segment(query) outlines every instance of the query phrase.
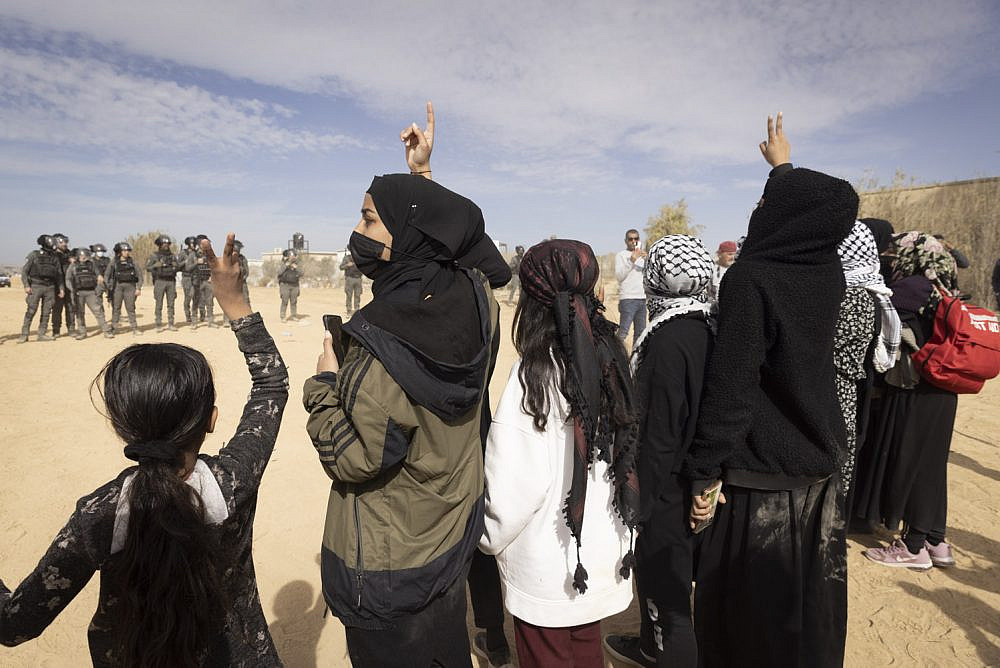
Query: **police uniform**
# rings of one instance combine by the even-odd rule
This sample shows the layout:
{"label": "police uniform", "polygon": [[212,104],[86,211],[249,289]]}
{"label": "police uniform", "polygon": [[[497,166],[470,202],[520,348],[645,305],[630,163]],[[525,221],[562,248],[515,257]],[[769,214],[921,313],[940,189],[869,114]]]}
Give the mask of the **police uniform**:
{"label": "police uniform", "polygon": [[[55,306],[52,316],[52,331],[53,337],[59,337],[63,321],[63,315],[65,312],[66,332],[71,334],[75,329],[75,309],[73,301],[68,293],[64,290],[62,298],[56,293]],[[64,250],[57,248],[55,252],[59,260],[62,272],[64,276],[71,263],[70,259],[72,255],[68,249]]]}
{"label": "police uniform", "polygon": [[125,258],[117,254],[109,265],[105,277],[105,281],[112,291],[113,296],[112,315],[112,321],[111,325],[114,331],[118,331],[122,305],[124,304],[133,333],[137,335],[138,331],[135,308],[137,292],[142,288],[142,272],[136,267],[132,257]]}
{"label": "police uniform", "polygon": [[[89,249],[94,253],[92,260],[99,275],[104,276],[110,263],[110,258],[105,255],[106,249],[103,244],[92,244]],[[100,301],[102,295],[106,295],[110,307],[112,300],[112,295],[106,284],[100,283],[96,293]]]}
{"label": "police uniform", "polygon": [[76,339],[83,339],[86,335],[85,311],[88,307],[94,316],[101,330],[107,338],[112,338],[111,328],[106,321],[103,306],[98,291],[102,288],[103,278],[99,272],[96,261],[91,258],[85,258],[78,255],[75,263],[70,266],[66,273],[65,279],[66,285],[76,306],[77,316],[77,328]]}
{"label": "police uniform", "polygon": [[302,274],[298,267],[297,258],[293,257],[284,261],[282,271],[278,274],[279,292],[281,301],[280,310],[280,319],[285,320],[286,310],[290,304],[292,318],[297,318],[297,302],[300,292],[300,279]]}
{"label": "police uniform", "polygon": [[199,248],[196,252],[195,264],[193,272],[193,285],[197,293],[197,304],[199,320],[207,322],[210,327],[214,327],[214,295],[211,280],[211,268],[205,259],[204,253]]}
{"label": "police uniform", "polygon": [[182,273],[183,303],[184,313],[189,326],[193,327],[198,314],[198,292],[194,286],[194,273],[197,257],[195,246],[195,237],[187,237],[185,241],[185,247],[181,252],[178,257]]}
{"label": "police uniform", "polygon": [[345,255],[340,267],[344,272],[345,282],[346,302],[346,309],[347,313],[351,313],[357,310],[360,306],[360,300],[362,292],[362,272],[358,269],[350,252]]}
{"label": "police uniform", "polygon": [[43,248],[28,254],[21,275],[25,285],[30,291],[26,296],[27,307],[23,322],[20,341],[27,341],[30,331],[30,326],[36,312],[41,304],[41,314],[38,331],[38,341],[52,340],[46,333],[57,293],[64,290],[64,277],[60,261],[54,249]]}
{"label": "police uniform", "polygon": [[158,329],[162,331],[162,315],[164,298],[166,298],[168,325],[171,330],[176,330],[174,322],[175,317],[176,283],[176,275],[182,268],[177,256],[171,252],[159,250],[148,259],[146,269],[152,274],[155,305],[155,322]]}

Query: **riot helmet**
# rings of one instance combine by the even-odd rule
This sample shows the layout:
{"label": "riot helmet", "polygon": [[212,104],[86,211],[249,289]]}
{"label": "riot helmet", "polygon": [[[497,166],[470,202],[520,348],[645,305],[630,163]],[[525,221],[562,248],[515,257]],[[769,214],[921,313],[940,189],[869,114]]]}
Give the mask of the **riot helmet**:
{"label": "riot helmet", "polygon": [[184,243],[186,247],[191,247],[197,245],[198,239],[194,236],[189,236],[184,239]]}
{"label": "riot helmet", "polygon": [[156,238],[154,242],[157,247],[162,249],[163,246],[172,244],[172,241],[170,237],[166,235],[161,235]]}
{"label": "riot helmet", "polygon": [[107,251],[106,247],[102,243],[98,243],[90,245],[90,249],[95,256],[99,258],[103,257]]}
{"label": "riot helmet", "polygon": [[69,241],[69,237],[61,233],[56,233],[52,235],[55,242],[56,247],[60,249],[64,249],[68,247]]}
{"label": "riot helmet", "polygon": [[54,237],[50,235],[43,234],[38,237],[37,243],[42,249],[51,251],[55,250],[56,244]]}
{"label": "riot helmet", "polygon": [[234,249],[237,253],[241,253],[242,249],[243,249],[244,245],[241,241],[234,239],[233,243],[233,247]]}
{"label": "riot helmet", "polygon": [[114,245],[113,249],[115,254],[118,255],[123,251],[127,251],[131,252],[133,247],[127,242],[119,242]]}
{"label": "riot helmet", "polygon": [[293,259],[297,258],[297,254],[295,250],[288,248],[290,249],[285,249],[282,253],[283,258],[288,259]]}
{"label": "riot helmet", "polygon": [[90,248],[79,247],[72,250],[78,262],[82,262],[90,260],[92,257],[92,252]]}

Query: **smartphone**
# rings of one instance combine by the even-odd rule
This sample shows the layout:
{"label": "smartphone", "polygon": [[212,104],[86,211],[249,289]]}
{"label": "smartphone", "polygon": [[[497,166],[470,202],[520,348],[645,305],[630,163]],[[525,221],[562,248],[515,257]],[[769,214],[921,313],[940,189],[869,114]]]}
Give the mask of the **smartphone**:
{"label": "smartphone", "polygon": [[335,357],[337,358],[338,364],[342,364],[344,359],[345,353],[344,336],[342,328],[343,323],[341,316],[327,314],[323,316],[324,328],[331,333],[333,341],[333,346]]}
{"label": "smartphone", "polygon": [[710,487],[704,490],[701,496],[707,498],[710,504],[711,510],[711,514],[707,519],[697,522],[692,531],[696,534],[700,533],[706,529],[713,522],[723,482],[720,480]]}

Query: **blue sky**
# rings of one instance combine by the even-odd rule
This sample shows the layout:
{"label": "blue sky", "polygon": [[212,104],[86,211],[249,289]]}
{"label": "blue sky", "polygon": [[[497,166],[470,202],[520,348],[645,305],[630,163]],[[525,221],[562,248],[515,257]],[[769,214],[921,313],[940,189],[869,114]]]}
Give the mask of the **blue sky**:
{"label": "blue sky", "polygon": [[235,229],[251,256],[286,243],[293,232],[303,231],[316,249],[344,246],[372,175],[404,169],[398,131],[411,121],[423,122],[423,102],[433,99],[438,121],[433,161],[436,180],[480,203],[491,235],[510,244],[530,244],[552,234],[583,239],[602,252],[618,249],[627,227],[639,227],[663,204],[685,197],[708,245],[741,235],[768,171],[757,150],[767,114],[783,110],[794,162],[856,181],[868,172],[888,183],[898,168],[922,182],[1000,175],[1000,5],[992,1],[757,3],[626,2],[518,3],[139,2],[48,3],[0,0],[0,263],[19,263],[43,231],[68,233],[73,244],[113,243],[131,233],[160,228],[177,237],[203,233],[215,238]]}

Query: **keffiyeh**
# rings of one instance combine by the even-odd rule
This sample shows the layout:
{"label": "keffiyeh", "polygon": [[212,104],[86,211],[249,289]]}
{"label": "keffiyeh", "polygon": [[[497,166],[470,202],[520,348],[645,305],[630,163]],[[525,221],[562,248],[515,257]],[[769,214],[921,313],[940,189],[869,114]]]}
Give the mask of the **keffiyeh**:
{"label": "keffiyeh", "polygon": [[893,291],[887,287],[880,272],[880,265],[877,245],[873,234],[866,224],[859,221],[853,227],[851,232],[838,247],[838,251],[844,271],[847,287],[864,287],[871,293],[878,307],[881,325],[878,343],[875,348],[873,363],[877,372],[883,373],[894,366],[900,342],[901,326],[899,317],[890,300]]}
{"label": "keffiyeh", "polygon": [[[518,272],[522,288],[528,296],[553,309],[568,378],[565,386],[573,420],[574,448],[571,486],[564,506],[565,520],[576,542],[578,562],[572,586],[581,594],[586,591],[587,574],[579,558],[589,468],[595,456],[608,463],[614,489],[613,504],[624,525],[633,531],[638,520],[639,496],[636,470],[637,412],[632,381],[623,347],[616,335],[616,327],[603,317],[603,306],[592,293],[599,274],[599,266],[591,248],[581,241],[551,240],[535,245],[524,255]],[[631,549],[623,560],[621,572],[626,578],[635,563]],[[625,415],[614,415],[618,398],[625,407]]]}
{"label": "keffiyeh", "polygon": [[644,282],[649,319],[649,323],[636,342],[632,358],[633,372],[641,364],[646,342],[655,330],[664,323],[677,317],[691,313],[702,313],[714,329],[713,306],[709,295],[714,265],[710,254],[699,239],[686,235],[667,235],[657,241],[650,247],[644,270]]}

